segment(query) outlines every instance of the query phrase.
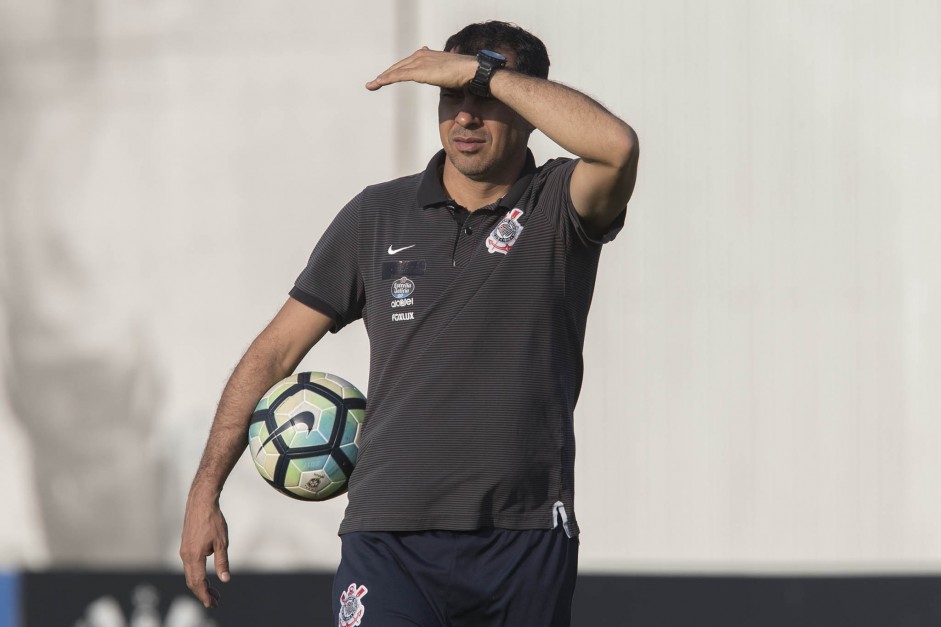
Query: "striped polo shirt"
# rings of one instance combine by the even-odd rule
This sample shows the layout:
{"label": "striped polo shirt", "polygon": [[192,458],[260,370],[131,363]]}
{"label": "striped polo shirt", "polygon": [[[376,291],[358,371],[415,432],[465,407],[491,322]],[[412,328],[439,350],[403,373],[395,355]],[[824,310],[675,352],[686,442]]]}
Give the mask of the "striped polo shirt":
{"label": "striped polo shirt", "polygon": [[333,332],[362,317],[370,340],[369,394],[358,463],[349,483],[349,503],[339,531],[471,530],[480,528],[537,529],[564,523],[570,536],[579,533],[574,510],[574,410],[583,375],[582,348],[602,242],[611,240],[624,224],[624,211],[600,240],[588,236],[570,200],[569,181],[577,160],[555,159],[537,168],[531,152],[519,179],[501,201],[469,212],[448,198],[440,183],[445,154],[440,151],[424,172],[366,188],[343,208],[318,242],[290,296],[334,319]]}

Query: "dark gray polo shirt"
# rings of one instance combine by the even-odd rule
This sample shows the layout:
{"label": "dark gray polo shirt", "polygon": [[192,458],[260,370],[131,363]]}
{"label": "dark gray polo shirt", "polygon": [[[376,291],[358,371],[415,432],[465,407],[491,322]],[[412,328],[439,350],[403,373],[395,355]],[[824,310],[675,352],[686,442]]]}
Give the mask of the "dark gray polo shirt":
{"label": "dark gray polo shirt", "polygon": [[[583,374],[582,347],[602,242],[587,236],[569,196],[569,180],[577,161],[557,158],[536,169],[531,152],[520,179],[500,202],[469,212],[447,199],[440,181],[443,151],[434,156],[425,172],[366,188],[343,208],[315,247],[290,296],[333,318],[335,331],[362,317],[371,343],[368,400],[359,460],[349,484],[349,503],[340,531],[468,530],[485,527],[516,529],[552,528],[565,517],[570,536],[578,533],[573,504],[575,447],[572,417]],[[611,240],[624,223],[623,212],[602,240]]]}

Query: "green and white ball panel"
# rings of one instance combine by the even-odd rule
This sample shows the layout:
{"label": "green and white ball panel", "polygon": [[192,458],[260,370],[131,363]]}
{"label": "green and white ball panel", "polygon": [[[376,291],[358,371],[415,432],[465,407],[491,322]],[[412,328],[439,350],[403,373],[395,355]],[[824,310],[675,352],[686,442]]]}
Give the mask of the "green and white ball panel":
{"label": "green and white ball panel", "polygon": [[[267,429],[262,428],[260,433],[253,436],[250,432],[249,446],[251,455],[257,470],[266,480],[270,481],[274,480],[275,469],[280,455],[272,441],[263,447],[262,444],[268,437]],[[258,431],[260,430],[254,429],[258,424],[250,426],[250,431],[254,430]]]}
{"label": "green and white ball panel", "polygon": [[299,375],[294,375],[284,379],[273,386],[261,399],[256,406],[255,411],[266,409],[274,404],[275,400],[290,388],[298,383],[297,379]]}
{"label": "green and white ball panel", "polygon": [[333,391],[343,399],[355,398],[364,399],[365,397],[359,389],[351,383],[340,377],[328,373],[314,372],[310,373],[310,382],[324,387]]}
{"label": "green and white ball panel", "polygon": [[340,442],[340,450],[344,452],[351,461],[355,464],[358,458],[358,454],[361,441],[361,434],[365,413],[365,409],[350,409],[347,413],[347,417],[346,426],[343,432]]}
{"label": "green and white ball panel", "polygon": [[294,459],[290,460],[284,480],[284,488],[297,496],[305,499],[324,500],[345,486],[347,477],[329,454],[320,457],[312,458]]}

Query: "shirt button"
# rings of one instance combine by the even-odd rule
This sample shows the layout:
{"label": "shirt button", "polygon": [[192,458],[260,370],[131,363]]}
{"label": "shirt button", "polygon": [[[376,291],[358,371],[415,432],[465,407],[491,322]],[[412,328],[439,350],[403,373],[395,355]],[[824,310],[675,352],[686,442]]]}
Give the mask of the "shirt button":
{"label": "shirt button", "polygon": [[465,235],[469,235],[472,234],[472,230],[470,226],[465,226],[463,230],[463,231]]}

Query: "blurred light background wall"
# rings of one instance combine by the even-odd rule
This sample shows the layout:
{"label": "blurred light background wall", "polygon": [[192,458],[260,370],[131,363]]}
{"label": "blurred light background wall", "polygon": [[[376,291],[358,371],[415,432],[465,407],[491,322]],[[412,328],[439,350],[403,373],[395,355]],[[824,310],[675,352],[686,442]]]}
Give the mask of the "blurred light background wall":
{"label": "blurred light background wall", "polygon": [[[625,231],[604,253],[588,330],[585,381],[577,412],[577,495],[584,571],[776,572],[935,571],[941,568],[941,47],[941,6],[935,0],[859,1],[635,0],[321,3],[296,0],[0,0],[0,419],[5,463],[0,478],[0,567],[176,565],[182,509],[222,385],[242,352],[279,307],[321,232],[344,203],[367,184],[419,171],[438,146],[434,88],[404,84],[369,94],[362,84],[424,43],[439,50],[448,35],[470,22],[493,18],[518,22],[544,39],[550,51],[553,78],[586,91],[634,126],[643,146],[640,172]],[[340,553],[335,533],[345,503],[301,504],[278,495],[258,477],[245,456],[223,493],[234,569],[334,568]],[[359,323],[318,345],[300,368],[324,369],[366,385],[368,342]],[[563,153],[543,137],[533,138],[538,162]]]}

